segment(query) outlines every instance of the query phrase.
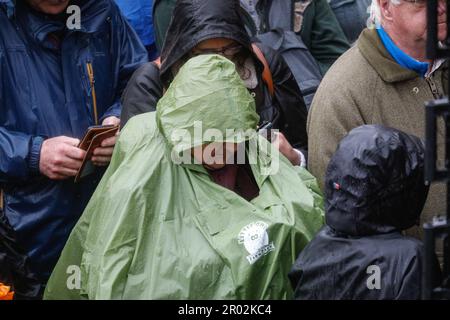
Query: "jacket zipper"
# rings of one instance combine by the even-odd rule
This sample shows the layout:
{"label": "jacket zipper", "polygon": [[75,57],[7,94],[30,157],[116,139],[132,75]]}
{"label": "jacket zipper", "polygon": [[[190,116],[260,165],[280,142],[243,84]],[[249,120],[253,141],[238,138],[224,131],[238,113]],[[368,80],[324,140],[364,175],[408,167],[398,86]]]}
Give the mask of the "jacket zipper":
{"label": "jacket zipper", "polygon": [[435,99],[439,99],[441,97],[440,95],[437,87],[436,84],[432,78],[432,76],[429,77],[425,79],[428,83],[431,89],[433,96]]}
{"label": "jacket zipper", "polygon": [[291,20],[290,26],[290,30],[295,32],[295,5],[295,1],[292,1],[291,4],[291,13],[290,22]]}
{"label": "jacket zipper", "polygon": [[95,87],[95,79],[94,70],[91,62],[87,62],[86,66],[88,74],[90,87],[92,93],[92,97],[93,109],[95,125],[98,125],[98,118],[97,103]]}
{"label": "jacket zipper", "polygon": [[252,35],[252,36],[256,36],[258,33],[258,28],[255,23],[252,17],[251,16],[244,8],[240,7],[239,8],[240,13],[243,17],[244,23],[247,22],[248,22],[249,26],[247,27],[251,29],[250,31]]}

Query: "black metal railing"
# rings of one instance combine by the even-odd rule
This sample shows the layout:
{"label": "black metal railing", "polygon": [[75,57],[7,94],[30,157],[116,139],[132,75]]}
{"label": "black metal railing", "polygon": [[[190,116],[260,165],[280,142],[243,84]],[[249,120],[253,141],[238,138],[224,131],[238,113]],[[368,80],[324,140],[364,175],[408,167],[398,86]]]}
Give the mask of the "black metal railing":
{"label": "black metal railing", "polygon": [[[423,285],[422,295],[423,299],[450,299],[450,186],[450,102],[448,96],[426,103],[426,148],[425,171],[425,183],[430,184],[433,182],[445,182],[447,186],[446,205],[447,203],[446,213],[436,213],[441,215],[437,216],[430,222],[424,224],[424,235],[425,251]],[[450,19],[447,19],[447,39],[444,41],[439,41],[438,14],[438,0],[427,0],[427,7],[428,31],[427,36],[427,57],[435,61],[439,59],[446,59],[450,58]],[[438,123],[439,119],[443,119],[445,130],[445,139],[444,162],[442,167],[438,166]],[[442,260],[440,266],[441,270],[441,274],[437,273],[435,256],[438,242],[442,244]],[[447,8],[450,8],[450,0],[446,0]],[[449,90],[450,88],[450,81],[446,85]],[[449,78],[450,80],[450,67],[449,69]]]}

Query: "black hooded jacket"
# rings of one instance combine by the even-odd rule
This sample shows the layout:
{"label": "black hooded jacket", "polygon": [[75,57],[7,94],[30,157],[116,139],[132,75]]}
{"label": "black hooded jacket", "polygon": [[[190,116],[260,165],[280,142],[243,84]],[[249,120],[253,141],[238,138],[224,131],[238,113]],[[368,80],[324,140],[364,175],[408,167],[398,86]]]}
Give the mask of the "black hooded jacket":
{"label": "black hooded jacket", "polygon": [[253,56],[258,76],[258,85],[254,91],[258,114],[261,116],[261,123],[272,121],[274,129],[279,129],[294,147],[301,150],[306,154],[307,148],[307,139],[306,126],[307,112],[301,92],[290,70],[282,58],[273,50],[258,44],[268,62],[272,75],[275,92],[273,98],[262,78],[263,67],[253,52],[250,39],[240,16],[240,3],[236,0],[225,1],[221,0],[179,0],[176,5],[173,16],[162,51],[160,69],[153,63],[149,63],[138,69],[130,81],[124,93],[122,101],[123,106],[121,120],[123,126],[132,116],[142,113],[156,110],[156,106],[163,93],[163,88],[169,86],[173,78],[172,67],[177,63],[184,60],[186,56],[196,45],[205,40],[216,38],[224,38],[231,39],[239,43],[249,51]]}
{"label": "black hooded jacket", "polygon": [[375,125],[367,125],[352,130],[341,142],[328,167],[326,175],[326,225],[300,254],[289,276],[297,299],[419,299],[421,295],[421,286],[423,247],[421,242],[413,238],[403,236],[400,232],[418,223],[429,190],[424,183],[424,149],[421,140],[397,130]]}

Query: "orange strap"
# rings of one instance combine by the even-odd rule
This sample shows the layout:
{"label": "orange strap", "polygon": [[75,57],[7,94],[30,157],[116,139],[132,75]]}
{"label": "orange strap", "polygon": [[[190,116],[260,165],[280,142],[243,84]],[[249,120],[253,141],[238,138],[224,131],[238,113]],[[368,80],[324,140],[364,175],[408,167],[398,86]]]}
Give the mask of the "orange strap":
{"label": "orange strap", "polygon": [[4,190],[0,189],[0,210],[3,210],[4,206],[3,191]]}
{"label": "orange strap", "polygon": [[252,47],[254,52],[258,59],[263,65],[264,66],[263,73],[262,77],[264,82],[265,82],[272,97],[275,94],[274,85],[272,74],[268,63],[263,53],[259,47],[254,43],[253,42]]}

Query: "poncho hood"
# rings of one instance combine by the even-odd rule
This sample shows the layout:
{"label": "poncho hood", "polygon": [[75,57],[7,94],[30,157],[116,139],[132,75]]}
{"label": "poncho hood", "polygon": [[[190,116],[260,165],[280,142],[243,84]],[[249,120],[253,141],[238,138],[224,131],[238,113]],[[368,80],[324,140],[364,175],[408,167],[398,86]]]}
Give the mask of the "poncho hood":
{"label": "poncho hood", "polygon": [[225,58],[218,55],[202,55],[189,60],[180,70],[177,76],[157,105],[157,121],[159,129],[171,147],[179,153],[191,148],[212,142],[223,142],[240,143],[248,140],[255,135],[259,117],[256,112],[255,102],[243,83],[236,71],[233,63]]}

